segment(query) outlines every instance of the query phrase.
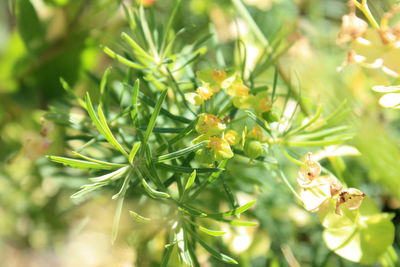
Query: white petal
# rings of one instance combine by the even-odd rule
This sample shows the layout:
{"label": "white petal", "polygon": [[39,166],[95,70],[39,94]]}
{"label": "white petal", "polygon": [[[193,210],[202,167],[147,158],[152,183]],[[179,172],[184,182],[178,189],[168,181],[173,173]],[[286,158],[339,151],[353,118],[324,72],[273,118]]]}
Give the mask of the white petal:
{"label": "white petal", "polygon": [[390,93],[383,96],[379,99],[379,104],[384,107],[389,108],[400,108],[400,93]]}
{"label": "white petal", "polygon": [[389,86],[377,85],[378,86],[374,86],[373,85],[372,90],[376,92],[387,93],[393,92],[400,91],[400,85]]}

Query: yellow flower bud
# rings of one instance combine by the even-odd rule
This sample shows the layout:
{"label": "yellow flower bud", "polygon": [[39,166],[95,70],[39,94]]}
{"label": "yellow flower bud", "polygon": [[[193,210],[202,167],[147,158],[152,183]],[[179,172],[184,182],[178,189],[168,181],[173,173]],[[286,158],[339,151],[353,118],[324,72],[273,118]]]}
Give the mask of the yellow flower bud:
{"label": "yellow flower bud", "polygon": [[229,83],[225,83],[227,91],[228,94],[235,97],[240,97],[247,96],[248,94],[249,88],[245,86],[240,78],[236,76],[233,81],[232,81]]}
{"label": "yellow flower bud", "polygon": [[208,100],[214,93],[212,89],[210,87],[206,86],[202,86],[198,88],[197,89],[196,91],[199,96],[204,100]]}
{"label": "yellow flower bud", "polygon": [[254,108],[257,114],[258,113],[263,113],[271,110],[272,106],[272,103],[267,93],[266,92],[262,92],[256,95],[256,102]]}
{"label": "yellow flower bud", "polygon": [[215,159],[215,160],[219,161],[225,159],[232,158],[234,155],[231,149],[229,144],[225,139],[213,136],[215,137],[209,137],[210,142],[208,143],[208,147],[212,149],[214,151]]}
{"label": "yellow flower bud", "polygon": [[231,145],[235,145],[239,143],[240,142],[240,138],[237,132],[233,130],[228,130],[224,135],[224,139]]}
{"label": "yellow flower bud", "polygon": [[226,72],[222,70],[213,70],[212,75],[213,79],[217,82],[220,83],[224,80],[226,79]]}
{"label": "yellow flower bud", "polygon": [[200,105],[204,102],[203,98],[201,98],[199,94],[195,93],[188,93],[184,95],[186,100],[193,105],[199,106]]}
{"label": "yellow flower bud", "polygon": [[205,113],[201,114],[197,123],[195,127],[196,131],[200,134],[204,134],[210,136],[217,135],[221,133],[222,131],[226,129],[226,125],[219,120],[215,115],[209,114],[203,114]]}
{"label": "yellow flower bud", "polygon": [[248,133],[247,138],[252,139],[258,140],[261,141],[263,140],[263,135],[261,127],[257,125],[258,126],[254,126],[250,132]]}

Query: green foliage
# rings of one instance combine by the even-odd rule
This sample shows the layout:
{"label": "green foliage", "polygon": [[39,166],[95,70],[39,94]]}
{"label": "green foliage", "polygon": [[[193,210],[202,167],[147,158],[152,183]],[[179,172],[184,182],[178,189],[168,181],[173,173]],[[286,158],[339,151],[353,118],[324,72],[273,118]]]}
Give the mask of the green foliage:
{"label": "green foliage", "polygon": [[[0,102],[9,105],[7,100],[21,98],[29,88],[43,88],[43,93],[33,101],[46,106],[50,100],[49,111],[43,117],[38,145],[25,145],[10,161],[15,163],[0,169],[0,186],[11,189],[0,200],[7,209],[0,208],[0,212],[16,213],[14,221],[4,223],[21,229],[25,219],[43,221],[40,210],[44,207],[47,213],[65,223],[80,220],[71,238],[80,232],[97,212],[90,205],[104,208],[111,202],[114,219],[104,215],[95,224],[110,223],[103,231],[110,235],[111,244],[127,244],[135,251],[134,266],[193,266],[231,264],[243,266],[285,265],[326,266],[381,263],[384,267],[397,264],[394,214],[379,211],[393,209],[398,198],[396,158],[399,151],[388,136],[397,129],[379,127],[382,123],[379,118],[371,124],[362,123],[352,111],[365,112],[355,96],[341,95],[350,81],[325,76],[337,52],[327,40],[339,18],[334,11],[320,19],[316,14],[332,5],[347,9],[340,1],[330,0],[323,3],[293,3],[289,1],[265,1],[263,6],[249,7],[239,0],[225,1],[160,1],[153,4],[120,3],[104,0],[93,3],[76,3],[72,1],[45,1],[46,5],[60,12],[47,19],[33,1],[15,1],[15,12],[18,30],[14,32],[4,53],[7,70],[0,74],[0,92],[7,95]],[[30,164],[28,170],[39,178],[38,188],[45,187],[44,177],[56,182],[58,191],[47,198],[43,206],[30,204],[20,211],[20,204],[12,202],[20,195],[47,195],[18,177],[18,164]],[[321,48],[321,61],[311,61],[322,70],[292,71],[291,59],[304,32],[310,34],[311,46]],[[13,119],[0,108],[0,122],[10,123],[0,133],[11,141],[19,128],[12,130]],[[59,28],[59,36],[52,39],[51,22],[61,13],[66,25]],[[311,21],[314,29],[288,22],[292,17]],[[364,2],[358,7],[373,24],[373,15]],[[26,151],[37,151],[60,166],[31,155]],[[320,163],[313,165],[304,157],[310,150]],[[56,136],[47,133],[46,123],[57,125]],[[358,155],[359,159],[343,160],[345,156]],[[22,110],[12,112],[17,122]],[[4,154],[14,150],[9,146],[5,146]],[[0,235],[7,228],[0,222]],[[309,212],[318,211],[319,227],[316,217]],[[35,238],[26,234],[26,244]],[[375,184],[364,181],[364,177],[372,178]],[[34,158],[28,163],[23,163],[27,156]],[[66,237],[67,228],[58,227]],[[279,30],[283,18],[289,19]],[[29,121],[34,115],[23,116]],[[57,144],[48,150],[50,142]],[[397,88],[394,80],[390,88]]]}

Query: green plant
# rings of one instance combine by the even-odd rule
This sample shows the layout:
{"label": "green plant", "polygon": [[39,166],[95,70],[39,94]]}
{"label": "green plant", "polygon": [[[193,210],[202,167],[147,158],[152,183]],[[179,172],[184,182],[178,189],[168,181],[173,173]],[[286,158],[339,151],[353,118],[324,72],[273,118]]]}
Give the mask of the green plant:
{"label": "green plant", "polygon": [[[186,28],[174,33],[172,25],[181,1],[178,0],[165,27],[157,25],[151,9],[123,7],[129,22],[131,34],[122,33],[121,37],[127,45],[125,51],[118,53],[106,46],[103,52],[125,66],[106,70],[99,82],[99,89],[91,94],[87,93],[84,100],[76,96],[65,80],[60,81],[80,111],[55,108],[44,117],[73,128],[67,138],[85,142],[72,153],[77,158],[49,156],[51,160],[74,168],[91,170],[95,177],[71,197],[76,198],[88,198],[92,192],[105,188],[112,189],[117,203],[111,240],[116,241],[119,222],[125,198],[131,197],[140,202],[142,212],[129,211],[137,223],[155,223],[160,227],[151,237],[162,231],[165,235],[165,246],[161,266],[167,266],[175,247],[181,261],[188,265],[199,266],[196,248],[201,246],[218,260],[228,263],[238,263],[225,252],[219,252],[203,235],[219,237],[227,232],[215,229],[222,224],[255,227],[257,217],[250,215],[251,221],[239,219],[239,215],[246,216],[255,199],[239,206],[236,195],[241,189],[229,186],[224,179],[233,180],[229,173],[230,163],[246,162],[250,168],[259,163],[263,164],[271,176],[280,178],[300,204],[310,211],[318,211],[321,223],[325,228],[323,236],[328,248],[346,259],[367,264],[374,263],[386,253],[390,256],[394,233],[390,215],[381,213],[360,190],[346,188],[345,181],[341,178],[340,157],[348,154],[348,150],[340,151],[337,146],[351,139],[353,135],[349,126],[339,124],[341,118],[347,114],[344,102],[332,113],[322,116],[322,106],[306,104],[299,86],[282,74],[281,66],[276,64],[276,58],[291,45],[277,41],[269,43],[240,1],[231,1],[265,48],[266,56],[260,57],[253,68],[246,68],[246,49],[241,39],[237,41],[233,62],[239,62],[226,70],[206,68],[196,72],[197,66],[207,49],[206,43],[211,34],[193,44],[178,45],[179,36]],[[319,159],[328,158],[335,171],[335,175],[311,158],[299,160],[311,147],[328,148]],[[299,179],[300,192],[292,185],[295,177],[287,178],[286,169],[289,161],[300,166]],[[157,203],[157,214],[146,213],[146,208]],[[270,81],[259,80],[259,75],[268,70]],[[227,202],[231,209],[222,213],[217,207]],[[215,193],[217,180],[222,184],[223,195]],[[252,186],[254,181],[244,181]],[[234,185],[239,182],[229,181]]]}

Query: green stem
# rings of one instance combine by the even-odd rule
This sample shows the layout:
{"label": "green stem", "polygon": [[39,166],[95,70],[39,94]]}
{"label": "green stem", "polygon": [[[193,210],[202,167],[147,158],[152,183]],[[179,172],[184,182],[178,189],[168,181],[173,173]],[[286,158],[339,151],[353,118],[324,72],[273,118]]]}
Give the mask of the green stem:
{"label": "green stem", "polygon": [[279,170],[280,175],[282,179],[283,180],[290,190],[299,201],[303,204],[303,202],[300,197],[296,191],[293,187],[288,180],[286,176],[282,170]]}
{"label": "green stem", "polygon": [[360,9],[371,24],[375,29],[379,29],[380,27],[378,23],[377,23],[370,10],[367,3],[367,0],[362,0],[362,3],[360,3],[356,0],[352,0],[352,1],[356,6],[356,7]]}

